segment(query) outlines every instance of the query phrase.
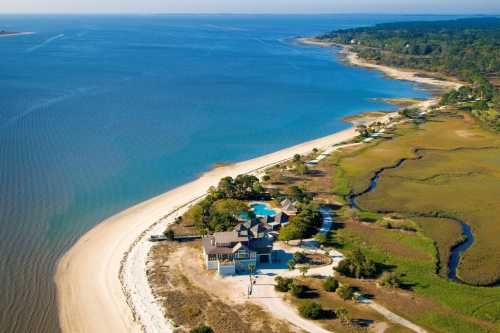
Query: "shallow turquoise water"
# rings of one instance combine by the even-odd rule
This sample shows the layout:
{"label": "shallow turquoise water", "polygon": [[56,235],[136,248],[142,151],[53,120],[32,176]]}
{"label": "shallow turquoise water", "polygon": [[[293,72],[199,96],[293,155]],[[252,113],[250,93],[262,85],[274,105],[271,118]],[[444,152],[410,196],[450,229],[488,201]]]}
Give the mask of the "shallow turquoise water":
{"label": "shallow turquoise water", "polygon": [[276,215],[276,211],[268,206],[267,204],[261,203],[253,203],[255,204],[251,204],[250,207],[254,211],[255,215],[260,216],[274,216]]}
{"label": "shallow turquoise water", "polygon": [[[53,275],[57,258],[87,230],[103,219],[127,207],[192,179],[215,163],[247,159],[307,140],[319,137],[347,127],[340,117],[368,110],[392,108],[372,99],[408,96],[425,97],[426,93],[407,82],[389,80],[379,73],[345,66],[335,57],[335,50],[296,45],[292,39],[299,35],[313,35],[336,28],[373,24],[377,22],[414,19],[416,17],[327,15],[313,16],[164,15],[110,16],[9,16],[0,16],[0,29],[15,31],[36,31],[35,35],[0,38],[0,186],[1,190],[0,211],[0,320],[2,332],[53,332],[58,330]],[[419,15],[418,19],[441,19],[436,16],[426,18]]]}

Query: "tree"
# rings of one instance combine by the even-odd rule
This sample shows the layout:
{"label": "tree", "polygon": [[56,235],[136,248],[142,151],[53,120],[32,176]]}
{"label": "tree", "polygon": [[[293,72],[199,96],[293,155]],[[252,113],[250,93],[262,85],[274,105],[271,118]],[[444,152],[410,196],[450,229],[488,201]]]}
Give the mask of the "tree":
{"label": "tree", "polygon": [[397,273],[393,272],[384,272],[378,280],[377,283],[379,286],[393,288],[400,288],[402,284],[401,277]]}
{"label": "tree", "polygon": [[366,125],[360,125],[356,127],[356,130],[362,138],[366,138],[370,136],[370,134]]}
{"label": "tree", "polygon": [[215,202],[211,207],[209,213],[209,226],[211,230],[218,231],[223,231],[227,230],[231,228],[238,222],[238,218],[241,213],[248,210],[248,206],[242,201],[234,199],[222,199]]}
{"label": "tree", "polygon": [[303,277],[305,277],[309,269],[309,266],[305,265],[304,265],[300,267],[299,266],[299,271],[300,271]]}
{"label": "tree", "polygon": [[293,162],[299,162],[301,159],[301,155],[299,154],[295,154],[293,158]]}
{"label": "tree", "polygon": [[297,262],[293,259],[289,259],[291,260],[288,260],[287,265],[288,265],[288,269],[291,270],[295,269],[296,263]]}
{"label": "tree", "polygon": [[323,233],[319,232],[321,233],[317,233],[314,238],[320,245],[326,245],[328,242],[328,238],[327,234]]}
{"label": "tree", "polygon": [[232,198],[235,196],[236,192],[236,187],[234,183],[234,181],[232,177],[228,176],[221,179],[219,182],[217,189],[222,195],[223,197]]}
{"label": "tree", "polygon": [[205,325],[201,325],[191,330],[190,329],[190,333],[214,333],[213,329],[210,327]]}
{"label": "tree", "polygon": [[290,286],[290,293],[294,296],[298,298],[304,298],[304,297],[306,294],[307,289],[305,285],[300,284],[295,281],[293,281]]}
{"label": "tree", "polygon": [[301,233],[295,224],[289,223],[281,228],[278,239],[281,241],[286,241],[286,242],[291,240],[300,238],[301,237]]}
{"label": "tree", "polygon": [[300,252],[295,252],[293,255],[293,259],[294,259],[296,263],[303,263],[305,262],[307,257],[306,256],[304,253],[305,252],[298,251]]}
{"label": "tree", "polygon": [[328,277],[323,283],[323,287],[325,291],[331,292],[335,292],[339,286],[339,284],[337,280],[332,277]]}
{"label": "tree", "polygon": [[169,240],[171,241],[174,240],[175,234],[173,230],[174,229],[168,228],[164,231],[164,233],[165,237]]}
{"label": "tree", "polygon": [[308,168],[305,164],[301,162],[297,162],[295,166],[295,171],[300,175],[304,175],[308,172]]}
{"label": "tree", "polygon": [[294,185],[290,186],[287,190],[287,196],[291,201],[306,202],[310,201],[310,195],[302,188],[298,186]]}
{"label": "tree", "polygon": [[352,287],[351,287],[347,284],[341,284],[336,290],[336,294],[344,300],[348,300],[353,298],[354,294],[354,291]]}
{"label": "tree", "polygon": [[362,278],[369,278],[374,276],[377,272],[377,267],[376,263],[364,256],[360,249],[356,249],[338,264],[335,270],[344,275],[349,277]]}
{"label": "tree", "polygon": [[324,316],[324,311],[319,303],[315,302],[307,302],[300,306],[299,308],[299,312],[302,317],[315,320],[320,319]]}
{"label": "tree", "polygon": [[341,307],[337,309],[336,308],[335,313],[336,317],[339,319],[342,324],[347,325],[351,322],[351,317],[347,309],[343,307]]}
{"label": "tree", "polygon": [[293,279],[289,278],[284,278],[280,276],[277,276],[275,279],[276,284],[275,285],[275,290],[279,291],[280,292],[288,292],[290,289],[293,282]]}

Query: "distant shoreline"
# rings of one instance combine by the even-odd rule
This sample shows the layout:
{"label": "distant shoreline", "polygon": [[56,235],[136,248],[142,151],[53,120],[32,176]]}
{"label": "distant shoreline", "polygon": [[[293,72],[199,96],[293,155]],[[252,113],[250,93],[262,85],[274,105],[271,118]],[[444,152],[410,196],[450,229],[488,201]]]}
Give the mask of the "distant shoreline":
{"label": "distant shoreline", "polygon": [[351,46],[335,43],[321,41],[314,37],[301,37],[295,39],[299,44],[321,47],[338,47],[342,49],[341,53],[342,53],[347,63],[350,65],[362,67],[379,71],[394,79],[413,82],[421,84],[440,87],[444,89],[457,89],[464,85],[464,83],[450,78],[446,80],[442,80],[427,76],[425,72],[399,68],[376,64],[360,58],[357,53],[353,52]]}
{"label": "distant shoreline", "polygon": [[35,34],[35,32],[16,32],[0,31],[0,38],[3,37],[13,37],[17,36],[30,35]]}
{"label": "distant shoreline", "polygon": [[[218,167],[207,172],[195,180],[118,213],[98,224],[79,239],[75,245],[59,260],[55,277],[60,325],[63,332],[137,332],[161,329],[166,332],[174,330],[159,309],[145,277],[147,251],[150,245],[146,239],[147,233],[153,231],[158,232],[172,221],[173,217],[184,210],[192,203],[204,196],[209,187],[217,184],[222,177],[254,172],[291,158],[296,154],[306,154],[314,148],[326,148],[353,139],[358,134],[353,126],[342,131],[246,161]],[[397,69],[364,62],[348,49],[344,48],[346,60],[356,65],[379,70],[396,79],[404,80],[450,88],[456,88],[459,84],[417,76],[415,72],[411,73]],[[332,44],[303,38],[298,41],[304,44],[330,48]],[[437,103],[437,99],[433,98],[421,102],[418,106],[425,108]]]}

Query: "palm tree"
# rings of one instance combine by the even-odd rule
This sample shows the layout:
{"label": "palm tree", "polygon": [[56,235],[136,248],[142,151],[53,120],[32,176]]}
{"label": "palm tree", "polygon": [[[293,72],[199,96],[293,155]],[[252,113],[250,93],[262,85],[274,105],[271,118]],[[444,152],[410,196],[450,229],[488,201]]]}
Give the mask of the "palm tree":
{"label": "palm tree", "polygon": [[257,266],[253,263],[249,263],[247,267],[248,267],[249,275],[249,284],[248,293],[248,297],[252,294],[253,288],[253,282],[252,275],[256,267]]}
{"label": "palm tree", "polygon": [[299,270],[302,274],[303,277],[305,277],[309,269],[309,266],[305,265],[303,267],[302,265],[299,269]]}
{"label": "palm tree", "polygon": [[335,313],[336,317],[340,320],[342,324],[347,325],[350,323],[351,319],[350,315],[347,309],[346,309],[342,307],[337,309],[336,308]]}

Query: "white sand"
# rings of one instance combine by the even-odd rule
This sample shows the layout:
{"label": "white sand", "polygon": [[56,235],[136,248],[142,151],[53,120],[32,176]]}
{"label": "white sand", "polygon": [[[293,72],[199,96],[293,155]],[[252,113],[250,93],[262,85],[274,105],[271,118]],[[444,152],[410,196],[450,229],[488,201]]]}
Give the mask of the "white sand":
{"label": "white sand", "polygon": [[309,38],[305,37],[303,38],[297,38],[296,41],[302,44],[321,47],[341,47],[349,64],[376,70],[380,71],[390,77],[395,79],[415,82],[417,83],[431,85],[441,87],[447,89],[459,89],[463,84],[462,82],[450,80],[439,80],[434,78],[421,76],[418,71],[409,70],[380,65],[369,62],[360,58],[356,53],[352,52],[351,47],[343,45],[322,41],[315,38]]}
{"label": "white sand", "polygon": [[[160,308],[155,301],[147,284],[146,273],[147,266],[146,259],[151,244],[144,239],[151,233],[159,233],[174,216],[169,214],[181,213],[186,206],[203,196],[209,187],[217,184],[221,177],[253,172],[290,158],[295,154],[306,154],[314,148],[327,149],[333,145],[356,137],[355,129],[351,128],[326,137],[301,144],[250,160],[215,169],[206,173],[196,180],[132,207],[107,219],[82,236],[78,241],[60,260],[55,277],[60,323],[63,332],[139,332],[145,330],[149,332],[171,332],[171,326],[163,317]],[[356,64],[383,71],[396,78],[430,84],[442,85],[446,82],[414,76],[402,71],[360,62],[355,56],[348,57]]]}
{"label": "white sand", "polygon": [[[156,325],[165,326],[157,323],[148,323],[153,319],[142,316],[138,312],[156,318],[158,308],[144,284],[144,271],[125,269],[122,275],[127,282],[125,287],[120,282],[121,267],[125,260],[125,256],[144,231],[168,214],[180,207],[184,206],[204,195],[209,187],[217,184],[222,177],[248,173],[290,158],[295,154],[306,154],[314,148],[325,148],[353,138],[357,133],[351,128],[326,137],[301,144],[250,160],[215,169],[206,173],[196,180],[132,207],[107,219],[86,233],[60,260],[55,277],[60,321],[63,332],[138,332],[142,330],[139,320],[149,327]],[[145,258],[146,247],[142,248],[146,242],[138,242],[140,248],[135,248],[133,258]],[[140,303],[133,303],[129,300],[140,300]],[[135,298],[129,295],[140,295]]]}

